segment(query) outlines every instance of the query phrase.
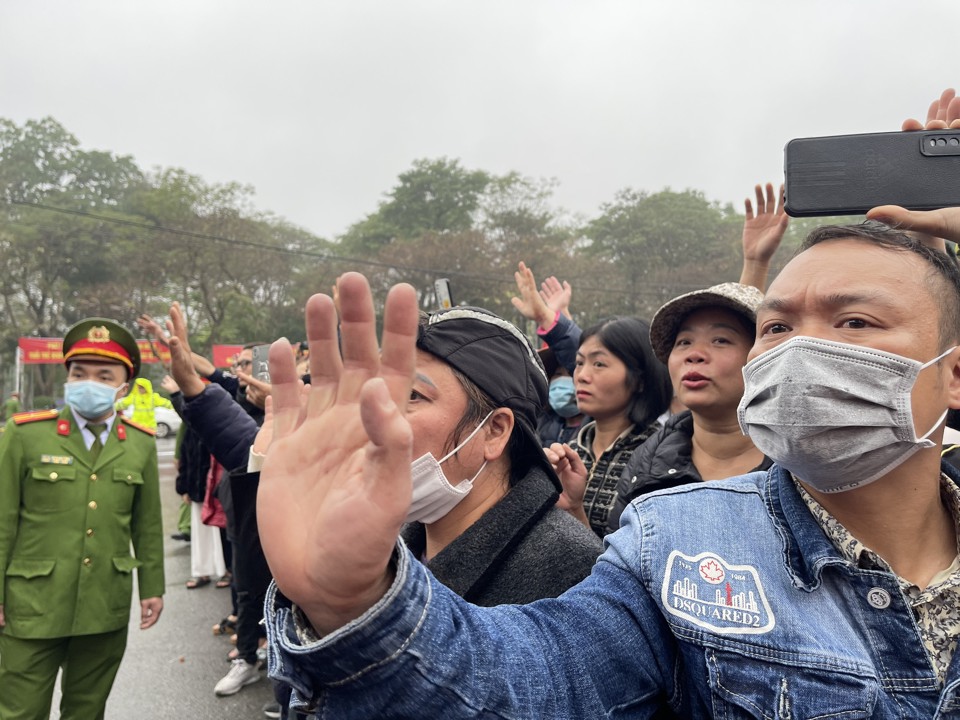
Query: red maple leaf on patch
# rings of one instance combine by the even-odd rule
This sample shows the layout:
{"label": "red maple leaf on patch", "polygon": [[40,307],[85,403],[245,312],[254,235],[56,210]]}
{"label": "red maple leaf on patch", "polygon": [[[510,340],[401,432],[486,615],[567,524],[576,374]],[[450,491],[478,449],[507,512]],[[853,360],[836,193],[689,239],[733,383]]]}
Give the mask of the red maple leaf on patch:
{"label": "red maple leaf on patch", "polygon": [[724,571],[721,565],[715,560],[711,559],[700,564],[699,571],[702,577],[709,582],[716,583],[720,582],[724,577]]}

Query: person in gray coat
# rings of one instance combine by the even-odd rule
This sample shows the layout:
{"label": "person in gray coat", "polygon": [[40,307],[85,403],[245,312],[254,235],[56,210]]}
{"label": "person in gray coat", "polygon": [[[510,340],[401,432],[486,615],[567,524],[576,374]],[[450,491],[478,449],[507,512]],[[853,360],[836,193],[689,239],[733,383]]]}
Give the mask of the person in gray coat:
{"label": "person in gray coat", "polygon": [[562,488],[541,447],[536,430],[539,414],[547,399],[548,381],[541,362],[526,338],[510,323],[481,308],[457,307],[421,318],[418,332],[416,376],[407,415],[413,429],[414,461],[413,508],[401,535],[412,551],[442,582],[467,600],[480,605],[522,603],[558,595],[587,576],[603,548],[599,540],[571,516],[555,506]]}

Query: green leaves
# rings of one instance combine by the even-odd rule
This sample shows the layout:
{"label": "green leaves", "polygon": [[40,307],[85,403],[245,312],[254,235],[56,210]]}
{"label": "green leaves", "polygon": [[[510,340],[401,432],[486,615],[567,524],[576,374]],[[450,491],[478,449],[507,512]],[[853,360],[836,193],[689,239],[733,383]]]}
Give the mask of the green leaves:
{"label": "green leaves", "polygon": [[[133,328],[136,316],[144,312],[163,318],[172,300],[183,302],[196,345],[201,351],[212,342],[268,341],[282,334],[295,339],[302,330],[302,307],[309,294],[330,291],[338,276],[349,268],[367,273],[378,301],[396,282],[408,281],[418,288],[421,308],[435,309],[434,280],[449,277],[455,302],[484,306],[524,326],[509,300],[516,292],[513,273],[522,259],[541,281],[552,274],[573,284],[573,312],[582,325],[611,314],[651,315],[663,302],[679,293],[739,277],[742,216],[694,191],[622,189],[590,219],[575,218],[553,202],[558,180],[530,178],[514,171],[501,176],[465,167],[455,158],[418,159],[402,173],[370,214],[356,222],[336,241],[328,241],[254,207],[252,188],[236,183],[212,184],[182,168],[163,168],[145,174],[132,158],[80,147],[79,141],[51,117],[18,125],[0,118],[0,260],[7,272],[0,279],[0,347],[11,348],[20,335],[59,335],[74,320],[93,313],[113,317]],[[798,232],[795,221],[784,245]]]}

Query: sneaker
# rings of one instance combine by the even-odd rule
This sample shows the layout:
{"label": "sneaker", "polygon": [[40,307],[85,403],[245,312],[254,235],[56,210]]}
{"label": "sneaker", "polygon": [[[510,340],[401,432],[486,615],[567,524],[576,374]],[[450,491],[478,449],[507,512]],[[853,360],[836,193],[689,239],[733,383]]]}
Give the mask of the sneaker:
{"label": "sneaker", "polygon": [[262,678],[255,664],[248,663],[241,658],[233,659],[230,671],[215,685],[215,694],[220,696],[236,694],[243,687],[258,681]]}
{"label": "sneaker", "polygon": [[265,717],[270,718],[281,718],[281,708],[278,702],[274,701],[270,701],[263,706],[262,710]]}

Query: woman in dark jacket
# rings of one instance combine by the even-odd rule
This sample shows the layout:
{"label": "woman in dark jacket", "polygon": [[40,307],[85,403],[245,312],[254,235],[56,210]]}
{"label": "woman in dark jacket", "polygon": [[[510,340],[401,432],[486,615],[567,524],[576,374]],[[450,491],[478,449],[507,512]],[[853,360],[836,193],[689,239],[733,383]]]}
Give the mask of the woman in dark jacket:
{"label": "woman in dark jacket", "polygon": [[742,369],[754,340],[756,309],[763,297],[758,289],[737,283],[725,283],[707,289],[679,296],[659,309],[652,322],[650,332],[651,343],[658,357],[667,364],[676,397],[688,410],[673,417],[635,453],[627,464],[617,487],[617,499],[608,521],[608,531],[616,530],[623,510],[632,499],[653,491],[689,483],[723,478],[768,468],[771,463],[740,430],[736,410],[743,393]]}

